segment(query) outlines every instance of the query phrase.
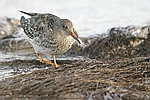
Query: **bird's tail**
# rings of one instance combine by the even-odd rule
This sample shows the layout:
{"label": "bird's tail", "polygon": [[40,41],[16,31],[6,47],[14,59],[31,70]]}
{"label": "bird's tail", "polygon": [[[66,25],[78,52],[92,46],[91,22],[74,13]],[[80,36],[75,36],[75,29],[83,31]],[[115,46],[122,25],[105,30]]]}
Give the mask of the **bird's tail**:
{"label": "bird's tail", "polygon": [[30,16],[36,16],[38,14],[36,13],[29,13],[22,11],[19,10],[19,12],[23,13]]}

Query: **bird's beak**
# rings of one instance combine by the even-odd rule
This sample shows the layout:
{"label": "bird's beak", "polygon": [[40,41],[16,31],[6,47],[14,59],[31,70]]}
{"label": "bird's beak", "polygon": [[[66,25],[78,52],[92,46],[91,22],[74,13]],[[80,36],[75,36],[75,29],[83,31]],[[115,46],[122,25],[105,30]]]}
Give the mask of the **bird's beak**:
{"label": "bird's beak", "polygon": [[71,31],[71,36],[76,40],[79,42],[80,45],[81,43],[78,38],[77,34],[74,33],[73,29],[69,30]]}

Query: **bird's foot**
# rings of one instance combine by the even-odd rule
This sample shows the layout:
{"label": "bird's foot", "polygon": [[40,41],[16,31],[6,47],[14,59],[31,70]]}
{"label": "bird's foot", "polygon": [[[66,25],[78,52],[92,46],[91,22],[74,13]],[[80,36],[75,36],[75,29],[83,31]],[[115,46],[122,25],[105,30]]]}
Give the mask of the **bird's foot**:
{"label": "bird's foot", "polygon": [[41,63],[49,64],[53,65],[54,64],[50,61],[44,59],[37,53],[36,52],[36,57],[39,58]]}
{"label": "bird's foot", "polygon": [[59,66],[56,61],[55,55],[51,55],[53,56],[54,64],[53,66],[56,68],[60,67]]}
{"label": "bird's foot", "polygon": [[50,61],[46,60],[42,58],[40,58],[40,62],[42,63],[49,64],[53,65],[54,64]]}
{"label": "bird's foot", "polygon": [[59,64],[58,66],[57,63],[53,63],[50,61],[46,60],[42,58],[40,60],[41,63],[49,64],[53,66],[54,68],[58,68]]}
{"label": "bird's foot", "polygon": [[40,62],[43,63],[52,65],[54,68],[58,68],[58,66],[55,60],[53,64],[51,61],[49,61],[44,59],[37,53],[36,52],[36,57],[39,58]]}
{"label": "bird's foot", "polygon": [[55,65],[55,62],[52,66],[55,68],[58,68],[60,66],[56,63]]}

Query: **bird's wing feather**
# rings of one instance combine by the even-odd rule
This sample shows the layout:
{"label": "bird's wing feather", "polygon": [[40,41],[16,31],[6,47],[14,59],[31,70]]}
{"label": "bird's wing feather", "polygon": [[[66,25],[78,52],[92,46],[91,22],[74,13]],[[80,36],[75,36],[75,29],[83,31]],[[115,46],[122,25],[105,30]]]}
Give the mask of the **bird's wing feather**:
{"label": "bird's wing feather", "polygon": [[26,14],[31,16],[31,18],[24,19],[26,18],[23,16],[22,16],[20,20],[21,24],[21,26],[24,30],[25,34],[30,38],[32,39],[40,34],[42,34],[44,32],[49,32],[53,30],[53,27],[52,27],[55,21],[59,20],[60,18],[52,14],[46,14],[32,13],[28,13],[21,11],[22,12]]}

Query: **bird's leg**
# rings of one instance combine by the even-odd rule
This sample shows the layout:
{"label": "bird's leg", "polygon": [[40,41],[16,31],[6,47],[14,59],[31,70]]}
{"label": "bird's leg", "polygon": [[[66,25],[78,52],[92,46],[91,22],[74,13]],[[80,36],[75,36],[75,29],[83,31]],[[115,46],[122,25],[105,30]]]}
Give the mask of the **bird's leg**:
{"label": "bird's leg", "polygon": [[45,60],[38,54],[40,53],[36,53],[36,57],[39,58],[41,63],[50,64],[53,66],[54,65],[51,61]]}
{"label": "bird's leg", "polygon": [[53,66],[56,68],[59,66],[57,65],[55,55],[51,55],[53,56],[54,64]]}

